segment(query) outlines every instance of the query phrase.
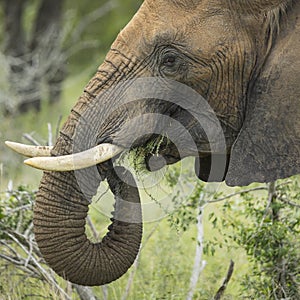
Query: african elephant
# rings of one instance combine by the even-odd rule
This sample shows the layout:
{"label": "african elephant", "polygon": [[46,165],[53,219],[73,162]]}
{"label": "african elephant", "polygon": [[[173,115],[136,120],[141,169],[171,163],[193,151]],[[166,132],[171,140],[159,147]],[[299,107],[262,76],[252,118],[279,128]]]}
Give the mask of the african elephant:
{"label": "african elephant", "polygon": [[[95,76],[90,80],[63,127],[49,158],[43,158],[41,165],[35,157],[29,163],[43,169],[55,163],[54,171],[46,171],[41,181],[34,211],[34,222],[36,238],[42,253],[48,263],[57,273],[73,282],[84,285],[101,285],[115,280],[129,269],[138,251],[141,235],[141,214],[138,194],[131,175],[126,170],[116,171],[110,158],[128,148],[143,147],[163,131],[156,132],[157,125],[163,129],[167,123],[157,124],[159,119],[150,117],[153,113],[175,119],[188,131],[197,149],[190,150],[180,133],[171,141],[164,140],[156,154],[170,165],[185,156],[196,156],[197,174],[201,180],[225,180],[228,185],[246,185],[252,182],[268,182],[300,173],[300,61],[299,57],[300,41],[300,2],[290,0],[146,0],[126,27],[120,32]],[[149,77],[175,81],[191,88],[205,99],[216,115],[225,138],[225,148],[222,153],[213,151],[207,146],[208,138],[192,115],[177,104],[150,97],[122,105],[118,104],[118,93],[122,96],[122,85],[114,93],[115,97],[111,97],[111,89],[120,83]],[[133,222],[121,221],[114,217],[109,233],[100,244],[93,244],[86,239],[84,228],[88,206],[101,180],[106,178],[117,198],[135,204],[132,209],[125,206],[118,209],[118,214],[139,215]],[[80,165],[80,177],[64,162],[73,153],[83,151],[92,148],[93,155],[101,153],[100,158],[93,161],[96,166]],[[226,164],[210,179],[211,162],[220,161]],[[147,128],[146,133],[136,138],[135,133],[142,127]],[[129,122],[137,116],[145,116],[142,123]],[[146,166],[150,169],[149,158],[145,153]],[[81,161],[80,155],[75,160],[79,165]],[[161,166],[154,160],[155,169]],[[107,151],[114,153],[107,156]]]}

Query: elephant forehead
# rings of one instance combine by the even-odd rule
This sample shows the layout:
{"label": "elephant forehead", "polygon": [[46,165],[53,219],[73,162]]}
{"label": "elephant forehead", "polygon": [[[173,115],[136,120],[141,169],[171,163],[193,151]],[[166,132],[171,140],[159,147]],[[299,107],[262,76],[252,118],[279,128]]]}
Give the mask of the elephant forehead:
{"label": "elephant forehead", "polygon": [[120,41],[127,44],[133,55],[149,55],[153,49],[151,46],[155,46],[159,44],[170,44],[174,43],[179,44],[193,50],[201,50],[202,53],[211,53],[215,47],[226,42],[232,35],[233,30],[231,22],[225,11],[215,6],[209,6],[204,0],[195,10],[188,12],[184,9],[180,9],[172,0],[164,1],[146,1],[142,6],[138,12],[125,28],[121,32],[116,42]]}
{"label": "elephant forehead", "polygon": [[222,7],[222,1],[218,0],[144,0],[145,4],[150,7],[156,9],[157,7],[161,7],[174,8],[180,9],[186,12],[188,11],[189,12],[193,11],[201,6],[202,7],[216,7],[220,8],[221,5]]}

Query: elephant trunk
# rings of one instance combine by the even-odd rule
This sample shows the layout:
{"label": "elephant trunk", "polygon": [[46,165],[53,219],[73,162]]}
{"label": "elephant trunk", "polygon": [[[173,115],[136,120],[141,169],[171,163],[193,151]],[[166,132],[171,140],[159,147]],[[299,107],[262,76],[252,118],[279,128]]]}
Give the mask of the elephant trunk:
{"label": "elephant trunk", "polygon": [[[111,169],[107,175],[108,184],[115,195],[116,202],[111,225],[107,234],[100,243],[93,243],[89,241],[85,233],[85,220],[87,216],[89,202],[80,190],[73,172],[58,173],[58,172],[45,173],[37,197],[34,212],[34,228],[36,240],[40,250],[47,263],[61,276],[70,281],[82,285],[102,285],[115,280],[125,273],[134,261],[139,249],[142,236],[142,215],[138,191],[134,184],[134,180],[130,173],[119,167],[116,171]],[[130,214],[135,216],[132,222],[122,220],[130,218]],[[70,189],[72,194],[69,198]]]}
{"label": "elephant trunk", "polygon": [[[122,168],[110,168],[105,171],[105,177],[102,173],[105,167],[101,164],[98,168],[92,167],[78,171],[62,172],[45,172],[38,191],[34,211],[34,229],[36,240],[42,254],[46,261],[59,275],[72,282],[82,285],[102,285],[117,279],[127,271],[134,261],[139,249],[142,236],[142,219],[141,208],[138,191],[131,174]],[[132,62],[125,57],[120,55],[121,50],[112,49],[108,54],[104,63],[100,67],[97,73],[87,86],[62,129],[56,144],[51,152],[52,156],[66,155],[88,149],[98,143],[98,135],[105,134],[110,135],[110,131],[99,127],[99,120],[100,111],[105,109],[109,100],[104,97],[97,99],[100,94],[114,84],[131,69]],[[111,225],[108,232],[100,243],[93,243],[86,237],[85,228],[88,207],[100,183],[106,176],[111,190],[114,194],[116,202]],[[94,128],[88,126],[91,122]]]}

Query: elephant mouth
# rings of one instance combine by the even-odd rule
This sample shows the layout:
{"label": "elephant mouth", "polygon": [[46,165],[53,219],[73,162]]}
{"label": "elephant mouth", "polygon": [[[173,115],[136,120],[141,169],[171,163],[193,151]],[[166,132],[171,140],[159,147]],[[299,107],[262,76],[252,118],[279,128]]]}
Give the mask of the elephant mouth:
{"label": "elephant mouth", "polygon": [[133,150],[135,156],[142,156],[141,162],[143,160],[145,168],[149,171],[154,172],[159,170],[168,165],[171,165],[187,157],[199,157],[207,155],[210,153],[209,145],[202,145],[201,153],[194,147],[183,149],[177,143],[172,141],[165,136],[157,135],[151,139],[146,143]]}

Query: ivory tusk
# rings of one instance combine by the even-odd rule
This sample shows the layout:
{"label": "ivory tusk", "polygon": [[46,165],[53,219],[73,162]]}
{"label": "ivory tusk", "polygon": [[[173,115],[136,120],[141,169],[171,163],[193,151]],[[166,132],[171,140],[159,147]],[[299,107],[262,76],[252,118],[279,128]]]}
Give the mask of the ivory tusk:
{"label": "ivory tusk", "polygon": [[53,157],[37,157],[28,159],[23,162],[27,165],[41,170],[48,171],[70,171],[82,169],[96,165],[96,164],[104,162],[110,159],[124,151],[124,148],[111,144],[102,144],[95,147],[85,151],[78,153],[69,155]]}
{"label": "ivory tusk", "polygon": [[27,145],[19,143],[7,141],[5,142],[6,146],[7,146],[16,152],[27,157],[47,157],[51,156],[50,152],[51,152],[52,147],[42,146],[35,146]]}

